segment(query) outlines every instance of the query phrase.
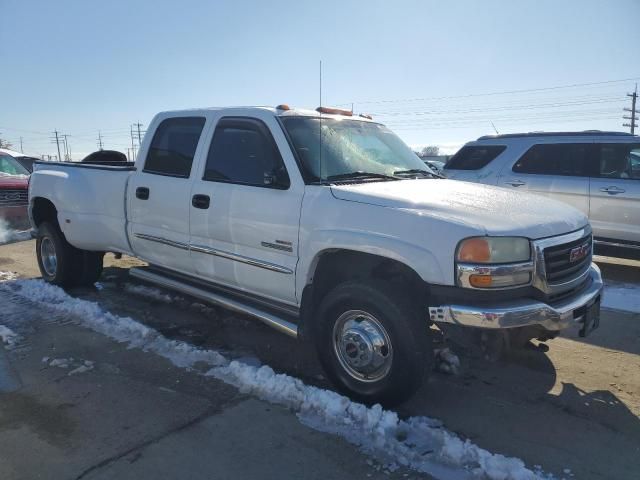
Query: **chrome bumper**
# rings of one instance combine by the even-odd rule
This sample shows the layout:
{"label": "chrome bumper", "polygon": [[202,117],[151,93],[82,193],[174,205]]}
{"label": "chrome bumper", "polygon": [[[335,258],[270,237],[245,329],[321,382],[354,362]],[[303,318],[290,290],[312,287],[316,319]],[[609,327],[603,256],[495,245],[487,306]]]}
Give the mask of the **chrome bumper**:
{"label": "chrome bumper", "polygon": [[582,308],[590,305],[602,295],[603,284],[599,268],[593,263],[589,271],[591,282],[587,288],[576,295],[551,305],[531,299],[520,299],[502,303],[490,308],[460,305],[446,305],[429,308],[430,319],[437,323],[449,323],[463,326],[495,329],[510,328],[538,325],[546,329],[555,331],[564,329],[574,324],[582,321],[586,309]]}

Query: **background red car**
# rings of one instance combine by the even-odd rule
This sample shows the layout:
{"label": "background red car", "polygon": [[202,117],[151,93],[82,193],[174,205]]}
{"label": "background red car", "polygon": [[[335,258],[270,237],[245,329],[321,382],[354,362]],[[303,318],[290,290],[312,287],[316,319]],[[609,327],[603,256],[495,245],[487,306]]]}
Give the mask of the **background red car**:
{"label": "background red car", "polygon": [[17,161],[13,155],[24,156],[18,152],[14,152],[4,149],[0,149],[0,219],[4,219],[7,223],[9,228],[19,230],[23,230],[29,228],[28,210],[28,181],[30,172]]}

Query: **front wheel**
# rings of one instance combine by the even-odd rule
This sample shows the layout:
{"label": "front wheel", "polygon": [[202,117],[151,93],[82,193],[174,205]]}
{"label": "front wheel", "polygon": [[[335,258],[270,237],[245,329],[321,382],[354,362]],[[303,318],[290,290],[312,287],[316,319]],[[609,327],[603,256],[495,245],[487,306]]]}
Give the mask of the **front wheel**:
{"label": "front wheel", "polygon": [[392,405],[404,401],[418,389],[426,372],[430,371],[433,363],[432,341],[426,316],[421,316],[419,310],[405,293],[385,282],[372,281],[368,282],[350,281],[339,285],[329,292],[321,302],[318,310],[314,340],[318,356],[329,378],[340,390],[359,401]]}

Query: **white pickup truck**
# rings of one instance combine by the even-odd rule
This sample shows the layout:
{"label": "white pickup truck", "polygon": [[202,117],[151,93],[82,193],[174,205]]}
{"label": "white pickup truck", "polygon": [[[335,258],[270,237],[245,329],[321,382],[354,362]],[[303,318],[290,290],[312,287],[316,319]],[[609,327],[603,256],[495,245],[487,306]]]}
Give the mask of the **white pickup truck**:
{"label": "white pickup truck", "polygon": [[579,211],[560,202],[506,189],[444,179],[430,171],[392,131],[366,117],[323,107],[315,111],[294,110],[283,104],[275,108],[258,107],[186,110],[160,113],[152,120],[136,162],[37,163],[29,188],[30,216],[37,240],[37,258],[44,280],[63,286],[94,283],[100,276],[104,252],[124,253],[145,260],[150,266],[131,270],[130,275],[251,315],[288,334],[310,340],[331,380],[343,391],[362,401],[392,403],[404,400],[416,390],[433,364],[432,324],[442,329],[468,327],[481,332],[511,332],[527,338],[551,339],[563,328],[576,324],[585,335],[598,326],[602,280],[598,268],[592,264],[592,234],[587,218]]}

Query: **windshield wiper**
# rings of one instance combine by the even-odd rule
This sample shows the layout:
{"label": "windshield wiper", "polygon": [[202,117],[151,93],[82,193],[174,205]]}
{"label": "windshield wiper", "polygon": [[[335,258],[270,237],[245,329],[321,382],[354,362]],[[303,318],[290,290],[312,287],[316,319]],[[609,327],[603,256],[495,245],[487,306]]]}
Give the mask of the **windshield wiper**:
{"label": "windshield wiper", "polygon": [[421,169],[409,169],[407,170],[401,170],[393,172],[394,175],[412,175],[419,174],[432,178],[444,178],[444,177],[433,172]]}
{"label": "windshield wiper", "polygon": [[357,171],[352,172],[334,175],[328,176],[327,179],[329,181],[336,181],[356,179],[378,179],[395,180],[399,180],[399,178],[394,176],[383,174],[371,172]]}

